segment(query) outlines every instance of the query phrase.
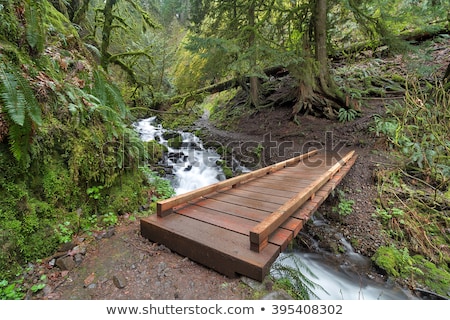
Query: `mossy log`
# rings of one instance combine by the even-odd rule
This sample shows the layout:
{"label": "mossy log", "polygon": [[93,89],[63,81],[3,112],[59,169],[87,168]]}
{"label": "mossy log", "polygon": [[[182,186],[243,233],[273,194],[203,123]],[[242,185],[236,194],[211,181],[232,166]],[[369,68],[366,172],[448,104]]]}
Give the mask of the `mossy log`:
{"label": "mossy log", "polygon": [[[213,94],[243,86],[250,81],[250,77],[237,77],[232,79],[228,80],[215,84],[190,92],[175,96],[161,103],[160,105],[172,105],[180,103],[185,103],[196,99],[200,96],[207,94]],[[288,74],[288,72],[286,68],[282,66],[274,66],[276,67],[271,67],[264,70],[265,76],[269,77],[273,77],[277,78],[282,77]]]}

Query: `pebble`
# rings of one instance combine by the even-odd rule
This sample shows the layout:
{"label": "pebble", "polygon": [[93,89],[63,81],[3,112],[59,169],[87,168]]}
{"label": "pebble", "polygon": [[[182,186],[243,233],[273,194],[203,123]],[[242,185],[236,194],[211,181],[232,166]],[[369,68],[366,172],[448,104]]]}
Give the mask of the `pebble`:
{"label": "pebble", "polygon": [[116,287],[120,289],[122,289],[126,287],[127,283],[126,278],[121,275],[114,275],[113,278],[113,282]]}

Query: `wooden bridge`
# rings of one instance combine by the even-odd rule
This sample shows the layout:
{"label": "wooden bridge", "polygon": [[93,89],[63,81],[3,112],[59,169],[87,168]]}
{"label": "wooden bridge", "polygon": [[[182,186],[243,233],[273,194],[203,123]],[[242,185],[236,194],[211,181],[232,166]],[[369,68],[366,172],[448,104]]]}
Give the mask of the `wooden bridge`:
{"label": "wooden bridge", "polygon": [[306,222],[344,177],[356,160],[356,154],[352,150],[342,157],[315,150],[288,160],[165,200],[157,202],[157,214],[140,220],[141,234],[151,241],[165,245],[173,251],[229,277],[241,275],[260,281],[269,273],[271,265],[286,248],[291,240],[295,238]]}

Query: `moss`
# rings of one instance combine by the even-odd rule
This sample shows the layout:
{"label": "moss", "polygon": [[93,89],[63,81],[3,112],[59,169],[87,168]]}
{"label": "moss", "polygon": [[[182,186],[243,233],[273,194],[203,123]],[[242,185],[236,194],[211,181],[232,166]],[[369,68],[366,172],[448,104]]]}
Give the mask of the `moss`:
{"label": "moss", "polygon": [[145,143],[145,147],[147,151],[149,164],[151,165],[155,165],[159,163],[163,158],[164,153],[167,152],[167,147],[164,146],[158,143],[158,142],[154,140],[151,140]]}
{"label": "moss", "polygon": [[151,187],[149,185],[144,174],[139,170],[126,171],[115,184],[105,192],[107,196],[104,209],[100,209],[104,213],[112,212],[119,215],[123,214],[136,212],[141,207],[145,207],[150,201],[149,196]]}
{"label": "moss", "polygon": [[182,147],[183,139],[181,135],[176,135],[176,136],[169,139],[168,140],[168,146],[175,149],[180,149]]}
{"label": "moss", "polygon": [[13,42],[17,42],[20,37],[20,30],[19,21],[16,19],[13,3],[9,1],[5,3],[2,2],[0,6],[0,39],[9,41]]}
{"label": "moss", "polygon": [[78,37],[78,32],[68,18],[66,17],[60,12],[50,3],[47,1],[43,1],[45,8],[45,23],[46,27],[49,32],[60,36],[68,37]]}
{"label": "moss", "polygon": [[446,264],[437,265],[427,260],[421,255],[416,255],[412,258],[414,259],[414,264],[422,271],[422,275],[416,277],[416,281],[424,285],[434,292],[438,294],[450,297],[450,270]]}
{"label": "moss", "polygon": [[387,272],[387,274],[391,275],[395,277],[399,277],[401,273],[401,261],[399,251],[394,247],[389,247],[383,246],[378,249],[372,258],[372,259],[376,265]]}

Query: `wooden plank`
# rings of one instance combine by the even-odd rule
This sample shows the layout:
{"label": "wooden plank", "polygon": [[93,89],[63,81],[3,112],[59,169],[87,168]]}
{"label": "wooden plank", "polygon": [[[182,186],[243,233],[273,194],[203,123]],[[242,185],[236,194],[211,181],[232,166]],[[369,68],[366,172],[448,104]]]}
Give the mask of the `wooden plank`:
{"label": "wooden plank", "polygon": [[252,199],[262,202],[267,202],[274,203],[280,205],[284,203],[288,200],[289,200],[289,197],[282,197],[278,195],[268,194],[264,194],[257,192],[251,191],[246,188],[241,188],[243,189],[232,189],[222,192],[226,194],[234,195],[245,198]]}
{"label": "wooden plank", "polygon": [[[204,198],[198,198],[191,202],[174,208],[175,214],[162,218],[155,215],[141,220],[141,234],[152,241],[164,244],[172,250],[210,268],[230,277],[238,275],[243,275],[259,281],[263,280],[279,253],[286,249],[290,242],[300,231],[312,214],[323,202],[348,172],[358,156],[354,155],[316,192],[314,199],[310,198],[301,206],[265,239],[256,248],[248,245],[251,230],[273,214],[280,206],[274,203],[261,207],[264,201],[251,199],[235,195],[230,191],[213,193]],[[292,196],[292,191],[287,191],[266,188],[266,183],[258,187],[258,181],[250,181],[242,185],[245,190],[263,194],[272,190],[282,196],[286,191],[293,199],[299,192]],[[255,207],[241,206],[242,202]]]}
{"label": "wooden plank", "polygon": [[245,218],[251,220],[257,221],[261,221],[268,215],[273,211],[271,210],[265,210],[254,208],[245,207],[238,204],[220,201],[216,199],[206,199],[196,202],[195,201],[195,205],[225,213]]}
{"label": "wooden plank", "polygon": [[279,181],[265,180],[264,178],[260,178],[260,179],[246,183],[245,186],[253,186],[266,187],[275,190],[285,191],[289,192],[293,192],[296,194],[298,193],[299,187],[303,187],[307,186],[311,182],[305,182],[299,183],[295,185],[291,184],[280,183]]}
{"label": "wooden plank", "polygon": [[231,278],[240,275],[246,276],[255,280],[262,281],[269,271],[272,264],[278,256],[280,252],[280,247],[269,243],[263,253],[256,253],[248,249],[248,236],[243,235],[224,229],[207,224],[176,214],[161,218],[156,215],[141,219],[141,234],[146,238],[154,242],[164,244],[174,251]]}
{"label": "wooden plank", "polygon": [[265,194],[277,196],[284,198],[290,198],[296,194],[296,192],[292,191],[288,191],[275,189],[264,186],[258,186],[247,184],[245,186],[245,190],[256,192],[258,192],[261,194]]}
{"label": "wooden plank", "polygon": [[157,214],[161,217],[170,214],[173,208],[174,207],[181,204],[195,199],[210,193],[218,191],[228,187],[232,187],[233,186],[267,174],[285,168],[314,155],[318,152],[318,150],[314,150],[307,153],[285,161],[238,176],[192,191],[164,200],[157,202]]}
{"label": "wooden plank", "polygon": [[258,181],[263,182],[265,182],[273,184],[281,184],[296,187],[298,191],[299,186],[300,187],[305,186],[312,182],[314,182],[317,178],[321,174],[327,170],[322,170],[321,172],[313,177],[309,178],[296,178],[298,179],[290,178],[286,178],[279,176],[274,176],[266,177],[258,179]]}
{"label": "wooden plank", "polygon": [[[256,200],[223,193],[218,193],[220,194],[214,195],[213,199],[214,199],[234,204],[238,204],[244,207],[245,207],[267,211],[272,211],[277,209],[275,208],[279,208],[279,205],[274,203],[267,202],[263,202]],[[205,196],[206,199],[208,199],[208,196]]]}
{"label": "wooden plank", "polygon": [[[295,213],[290,216],[293,218],[297,218],[305,223],[320,206],[326,199],[334,188],[340,183],[343,178],[348,172],[355,162],[358,156],[355,154],[328,183],[323,186],[316,194],[315,201],[308,201],[298,209]],[[302,227],[294,232],[294,238],[297,236]]]}
{"label": "wooden plank", "polygon": [[[195,205],[190,205],[174,212],[175,213],[186,216],[199,221],[203,222],[248,236],[249,230],[253,227],[266,216],[269,214],[267,213],[263,216],[259,217],[259,221],[252,220],[218,211]],[[285,224],[287,225],[281,229],[279,229],[270,236],[268,242],[277,245],[281,247],[285,247],[289,241],[293,239],[293,231],[296,225],[293,222]],[[297,220],[296,218],[291,220]]]}
{"label": "wooden plank", "polygon": [[310,184],[310,185],[271,214],[250,231],[250,245],[251,249],[260,252],[266,245],[266,240],[272,232],[276,230],[284,221],[312,196],[317,191],[326,183],[327,183],[347,161],[353,157],[354,151],[351,151],[339,161],[318,178],[316,182]]}

